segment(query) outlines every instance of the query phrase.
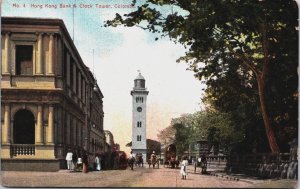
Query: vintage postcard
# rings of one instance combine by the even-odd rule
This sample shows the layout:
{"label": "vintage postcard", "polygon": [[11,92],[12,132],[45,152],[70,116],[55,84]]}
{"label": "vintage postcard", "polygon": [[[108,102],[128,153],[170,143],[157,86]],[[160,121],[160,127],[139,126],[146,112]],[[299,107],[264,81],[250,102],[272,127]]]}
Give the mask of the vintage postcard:
{"label": "vintage postcard", "polygon": [[298,40],[298,5],[296,1],[290,0],[272,2],[263,0],[244,1],[174,0],[0,0],[1,6],[1,181],[2,187],[105,187],[228,188],[296,188],[298,184]]}

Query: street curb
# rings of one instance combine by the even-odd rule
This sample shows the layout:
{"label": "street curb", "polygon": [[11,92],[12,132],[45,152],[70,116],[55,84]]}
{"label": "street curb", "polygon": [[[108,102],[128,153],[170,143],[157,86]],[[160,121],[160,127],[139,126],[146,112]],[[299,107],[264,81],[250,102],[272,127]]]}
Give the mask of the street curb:
{"label": "street curb", "polygon": [[238,178],[240,177],[236,177],[225,174],[216,173],[212,172],[208,172],[207,174],[211,176],[214,176],[219,178],[223,178],[228,180],[239,181],[245,182],[251,184],[255,184],[255,182],[249,180]]}

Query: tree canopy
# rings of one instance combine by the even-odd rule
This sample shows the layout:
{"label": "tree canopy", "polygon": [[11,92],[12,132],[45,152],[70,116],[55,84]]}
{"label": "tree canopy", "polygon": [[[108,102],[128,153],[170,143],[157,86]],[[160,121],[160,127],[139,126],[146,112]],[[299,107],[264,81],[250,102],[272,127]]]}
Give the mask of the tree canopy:
{"label": "tree canopy", "polygon": [[175,144],[177,149],[178,154],[183,155],[185,151],[187,151],[189,144],[194,144],[202,138],[207,139],[211,146],[216,145],[220,148],[226,153],[228,153],[235,149],[244,139],[244,131],[237,127],[232,127],[233,123],[232,122],[233,120],[230,114],[226,113],[222,113],[218,111],[207,110],[203,111],[196,112],[192,114],[184,114],[177,118],[173,118],[169,127],[165,128],[161,133],[172,130],[169,135],[163,135],[159,134],[158,137],[162,143],[166,138],[170,138],[171,133],[173,140],[170,142]]}
{"label": "tree canopy", "polygon": [[[260,124],[264,126],[265,131],[271,151],[277,153],[281,151],[277,139],[293,137],[297,129],[298,99],[297,83],[298,79],[297,71],[298,61],[298,9],[295,1],[289,0],[270,1],[266,0],[247,0],[243,1],[233,0],[212,1],[208,0],[145,0],[143,4],[137,6],[137,10],[122,16],[118,14],[114,19],[106,22],[106,26],[115,26],[122,25],[130,27],[137,26],[154,33],[158,33],[164,36],[169,36],[171,40],[183,44],[187,50],[185,56],[179,57],[177,61],[184,61],[189,65],[189,69],[195,72],[195,77],[207,83],[206,97],[216,109],[231,113],[242,122],[252,121],[248,125]],[[285,136],[280,136],[279,131],[285,131]],[[165,7],[170,7],[171,11],[164,11]],[[237,109],[244,113],[239,115]],[[249,116],[254,115],[254,120]],[[261,115],[261,121],[258,120]]]}

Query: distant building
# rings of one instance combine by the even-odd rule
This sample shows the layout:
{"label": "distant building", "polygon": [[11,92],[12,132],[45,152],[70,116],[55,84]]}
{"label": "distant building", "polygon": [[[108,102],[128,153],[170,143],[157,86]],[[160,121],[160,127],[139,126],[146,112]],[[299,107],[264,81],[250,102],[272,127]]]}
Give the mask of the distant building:
{"label": "distant building", "polygon": [[113,135],[110,131],[106,130],[105,129],[104,134],[105,132],[106,142],[109,147],[110,148],[106,150],[109,152],[115,151],[117,150],[116,148],[116,144],[115,144]]}
{"label": "distant building", "polygon": [[145,160],[147,156],[147,152],[146,133],[146,108],[147,96],[149,92],[146,88],[145,85],[145,80],[143,76],[142,77],[141,72],[134,81],[134,87],[132,91],[131,90],[132,102],[132,148],[133,154],[135,154],[139,153],[143,154],[143,159]]}
{"label": "distant building", "polygon": [[42,170],[55,171],[66,166],[65,157],[68,149],[80,152],[84,150],[91,154],[99,152],[104,148],[103,117],[104,116],[102,103],[103,95],[93,75],[83,62],[62,20],[58,19],[24,18],[10,17],[1,17],[2,62],[1,95],[1,117],[2,131],[1,166],[2,170]]}

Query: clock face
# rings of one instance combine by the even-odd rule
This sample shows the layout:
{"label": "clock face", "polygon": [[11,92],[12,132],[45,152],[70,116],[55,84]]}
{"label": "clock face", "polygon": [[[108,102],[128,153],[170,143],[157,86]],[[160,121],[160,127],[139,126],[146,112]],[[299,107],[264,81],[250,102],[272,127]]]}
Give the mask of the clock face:
{"label": "clock face", "polygon": [[140,108],[139,106],[137,109],[138,112],[141,112],[142,110],[141,106]]}

